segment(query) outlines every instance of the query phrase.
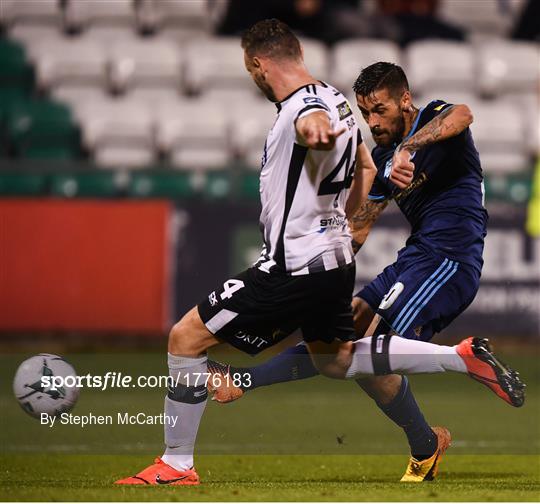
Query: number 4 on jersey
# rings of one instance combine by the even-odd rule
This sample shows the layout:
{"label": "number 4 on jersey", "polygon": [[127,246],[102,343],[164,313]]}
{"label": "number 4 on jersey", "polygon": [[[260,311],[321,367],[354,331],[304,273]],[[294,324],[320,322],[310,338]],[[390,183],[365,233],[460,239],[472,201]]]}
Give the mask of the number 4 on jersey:
{"label": "number 4 on jersey", "polygon": [[220,294],[221,300],[223,300],[231,298],[233,294],[239,290],[244,287],[243,281],[235,279],[229,279],[224,283],[223,288],[224,286],[224,291]]}
{"label": "number 4 on jersey", "polygon": [[[346,189],[350,188],[352,184],[355,164],[356,160],[351,163],[352,151],[352,138],[350,138],[343,154],[340,160],[336,166],[322,181],[317,194],[320,196],[336,194],[336,200],[341,191],[346,188]],[[339,181],[333,181],[338,175],[343,167],[345,167],[344,179]]]}

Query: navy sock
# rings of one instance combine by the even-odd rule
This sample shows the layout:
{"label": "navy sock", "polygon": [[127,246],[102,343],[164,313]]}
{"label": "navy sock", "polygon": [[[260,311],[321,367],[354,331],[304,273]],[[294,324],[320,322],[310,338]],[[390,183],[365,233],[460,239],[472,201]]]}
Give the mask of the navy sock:
{"label": "navy sock", "polygon": [[407,378],[404,375],[398,395],[388,404],[383,404],[377,403],[380,409],[395,423],[403,429],[408,439],[412,456],[418,460],[422,460],[430,457],[435,453],[438,444],[437,437],[426,421],[413,395]]}
{"label": "navy sock", "polygon": [[307,348],[303,343],[288,349],[260,365],[251,368],[231,369],[231,372],[250,373],[251,379],[251,385],[248,387],[243,386],[243,390],[248,390],[277,383],[285,382],[309,378],[318,375],[319,373],[314,366],[309,355]]}

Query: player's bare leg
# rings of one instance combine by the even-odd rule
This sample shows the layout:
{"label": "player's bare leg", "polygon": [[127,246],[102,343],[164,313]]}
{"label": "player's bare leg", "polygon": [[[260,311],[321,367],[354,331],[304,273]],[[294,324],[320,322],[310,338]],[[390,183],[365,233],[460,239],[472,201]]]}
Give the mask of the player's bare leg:
{"label": "player's bare leg", "polygon": [[168,346],[168,360],[169,374],[171,381],[165,401],[165,418],[171,420],[164,423],[166,449],[164,455],[135,476],[116,481],[117,484],[139,485],[143,484],[156,485],[199,485],[199,478],[193,466],[193,454],[195,441],[198,429],[207,401],[207,359],[206,350],[220,343],[208,330],[200,318],[197,308],[193,308],[170,330]]}

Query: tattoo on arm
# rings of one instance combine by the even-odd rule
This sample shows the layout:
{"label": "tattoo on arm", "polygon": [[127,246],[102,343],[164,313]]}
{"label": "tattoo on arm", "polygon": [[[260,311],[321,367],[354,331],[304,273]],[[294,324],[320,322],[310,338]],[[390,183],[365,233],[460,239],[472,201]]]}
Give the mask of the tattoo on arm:
{"label": "tattoo on arm", "polygon": [[397,150],[401,150],[405,149],[410,152],[414,152],[419,150],[427,145],[458,135],[463,129],[452,118],[448,118],[454,107],[452,106],[442,112],[429,122],[415,134],[410,138],[402,143]]}
{"label": "tattoo on arm", "polygon": [[372,225],[387,205],[389,201],[377,202],[367,200],[360,208],[358,212],[352,217],[351,222],[351,227],[353,231],[357,231]]}

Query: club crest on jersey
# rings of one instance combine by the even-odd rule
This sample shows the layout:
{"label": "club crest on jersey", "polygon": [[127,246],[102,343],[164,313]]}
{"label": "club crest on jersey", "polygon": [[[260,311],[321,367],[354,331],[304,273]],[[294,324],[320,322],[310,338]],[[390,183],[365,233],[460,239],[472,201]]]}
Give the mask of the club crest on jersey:
{"label": "club crest on jersey", "polygon": [[339,116],[340,120],[342,120],[352,115],[352,111],[347,101],[341,103],[336,106]]}

